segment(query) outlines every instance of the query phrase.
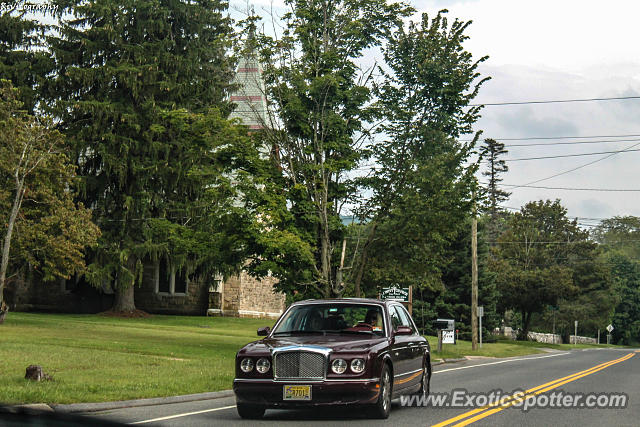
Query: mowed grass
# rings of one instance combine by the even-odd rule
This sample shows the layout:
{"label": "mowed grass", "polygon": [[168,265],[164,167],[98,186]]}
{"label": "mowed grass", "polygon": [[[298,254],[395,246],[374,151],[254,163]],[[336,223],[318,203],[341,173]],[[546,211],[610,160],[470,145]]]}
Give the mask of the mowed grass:
{"label": "mowed grass", "polygon": [[502,341],[495,343],[483,343],[483,348],[473,352],[471,341],[458,340],[456,344],[443,344],[443,352],[437,352],[437,337],[433,336],[427,336],[432,352],[432,359],[452,359],[461,358],[465,356],[506,357],[519,356],[531,354],[542,353],[543,351],[535,347],[547,347],[539,343],[534,343],[538,346],[525,346],[519,345],[515,342],[510,342]]}
{"label": "mowed grass", "polygon": [[[247,319],[212,317],[157,316],[141,319],[124,319],[90,315],[65,315],[10,312],[0,330],[0,402],[13,404],[42,402],[55,403],[97,402],[178,395],[231,389],[234,373],[234,355],[243,345],[257,339],[256,330],[259,326],[272,325],[275,321],[266,319]],[[26,367],[32,364],[42,365],[44,371],[52,375],[53,381],[32,382],[24,379]]]}

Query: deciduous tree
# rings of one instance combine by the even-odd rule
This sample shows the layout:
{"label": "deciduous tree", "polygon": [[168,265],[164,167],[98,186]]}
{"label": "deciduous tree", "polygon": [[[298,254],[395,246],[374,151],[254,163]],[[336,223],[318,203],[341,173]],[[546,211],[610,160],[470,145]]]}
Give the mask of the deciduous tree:
{"label": "deciduous tree", "polygon": [[[0,97],[0,211],[4,226],[2,252],[0,267],[0,312],[6,311],[3,298],[11,252],[18,264],[27,262],[35,269],[41,271],[44,281],[59,277],[67,278],[72,274],[82,272],[84,268],[84,249],[95,245],[100,230],[91,222],[91,212],[80,204],[75,204],[71,190],[75,183],[75,169],[65,153],[67,148],[63,136],[51,128],[51,123],[42,122],[20,110],[20,103],[17,99],[18,94],[8,81],[3,79]],[[16,250],[11,251],[14,240]]]}
{"label": "deciduous tree", "polygon": [[[370,106],[372,69],[362,71],[357,63],[367,48],[379,45],[411,10],[403,3],[388,3],[383,0],[365,0],[314,1],[286,0],[289,11],[283,16],[282,33],[277,38],[261,37],[267,95],[274,114],[265,134],[272,147],[282,174],[283,193],[295,217],[288,232],[304,240],[314,256],[311,264],[296,264],[307,269],[303,274],[295,268],[280,277],[282,290],[313,296],[331,297],[342,294],[344,287],[339,278],[336,253],[342,249],[343,226],[339,215],[342,205],[355,195],[352,172],[364,157],[364,143],[370,134],[370,124],[374,117]],[[295,265],[286,257],[276,257],[277,263]]]}

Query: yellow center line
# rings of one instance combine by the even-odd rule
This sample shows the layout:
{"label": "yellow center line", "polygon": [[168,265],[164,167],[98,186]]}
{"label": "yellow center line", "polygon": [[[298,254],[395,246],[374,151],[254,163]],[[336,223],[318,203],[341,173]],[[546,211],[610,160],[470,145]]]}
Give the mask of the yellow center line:
{"label": "yellow center line", "polygon": [[615,360],[607,364],[607,366],[603,366],[597,369],[567,380],[557,383],[528,395],[520,396],[505,405],[490,410],[457,424],[451,427],[462,427],[501,411],[509,407],[527,400],[537,395],[578,379],[592,374],[615,364],[620,363],[631,358],[635,355],[632,353],[620,359]]}
{"label": "yellow center line", "polygon": [[502,410],[510,406],[523,400],[527,394],[532,393],[530,396],[541,393],[591,374],[615,364],[626,360],[634,356],[634,353],[630,353],[620,358],[600,364],[593,367],[546,383],[524,391],[504,398],[497,402],[469,411],[457,416],[434,425],[431,427],[442,427],[450,425],[457,421],[467,418],[491,408],[495,408],[467,420],[454,426],[455,427],[463,426]]}

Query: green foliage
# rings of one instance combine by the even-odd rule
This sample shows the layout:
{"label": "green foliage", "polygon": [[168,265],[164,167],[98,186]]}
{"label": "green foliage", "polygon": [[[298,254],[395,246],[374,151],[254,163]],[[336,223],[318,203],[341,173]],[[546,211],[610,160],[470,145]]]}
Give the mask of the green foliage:
{"label": "green foliage", "polygon": [[[3,250],[11,253],[11,267],[12,275],[28,265],[46,280],[52,280],[59,277],[68,278],[71,274],[84,272],[84,252],[86,248],[94,246],[100,230],[91,222],[91,212],[80,203],[74,203],[73,190],[77,183],[74,167],[65,153],[67,148],[64,138],[58,131],[53,130],[51,122],[43,118],[39,120],[21,110],[21,103],[17,98],[19,94],[7,80],[3,80],[0,95],[0,214],[2,221]],[[2,282],[0,288],[0,303],[7,266],[3,261]]]}
{"label": "green foliage", "polygon": [[10,2],[5,2],[0,13],[0,76],[12,82],[13,86],[19,90],[18,98],[26,111],[33,112],[38,102],[42,97],[42,82],[47,74],[51,69],[51,59],[43,45],[43,36],[47,27],[36,20],[29,19],[27,13],[21,6],[20,2],[14,2],[12,7]]}
{"label": "green foliage", "polygon": [[500,188],[499,185],[502,180],[499,176],[509,170],[505,160],[500,157],[508,153],[503,144],[493,139],[485,139],[484,143],[479,152],[481,160],[487,163],[487,168],[481,174],[488,178],[483,196],[486,197],[482,207],[484,211],[490,213],[490,221],[488,225],[488,237],[490,241],[494,241],[500,233],[500,224],[504,219],[504,208],[500,207],[500,203],[508,200],[510,193]]}
{"label": "green foliage", "polygon": [[[606,267],[598,262],[598,252],[596,243],[589,240],[588,232],[580,229],[575,221],[570,221],[559,201],[548,201],[529,202],[519,211],[508,218],[506,231],[498,238],[490,268],[496,273],[503,309],[514,309],[521,315],[522,323],[521,335],[526,338],[534,313],[542,313],[547,307],[560,305],[559,317],[560,329],[566,328],[575,320],[583,320],[593,326],[609,312],[612,302],[607,296],[611,285]],[[598,298],[598,305],[592,302]]]}
{"label": "green foliage", "polygon": [[640,342],[640,251],[638,243],[640,235],[640,218],[631,216],[617,217],[604,220],[593,231],[594,238],[600,243],[605,250],[603,258],[611,267],[611,273],[614,282],[613,295],[616,301],[615,309],[610,319],[614,327],[613,336],[614,342],[630,345]]}
{"label": "green foliage", "polygon": [[[407,29],[399,28],[393,35],[384,51],[387,70],[380,68],[386,80],[376,87],[379,113],[386,123],[380,128],[386,136],[371,147],[372,155],[379,165],[361,183],[374,194],[359,214],[372,222],[358,267],[361,272],[367,264],[363,286],[368,294],[378,286],[397,282],[405,286],[412,285],[433,295],[443,291],[442,274],[451,257],[450,247],[472,209],[472,194],[476,186],[474,176],[476,165],[466,166],[476,141],[466,144],[457,140],[460,135],[472,132],[472,126],[479,116],[480,107],[470,105],[486,79],[481,79],[476,69],[484,57],[475,62],[462,45],[467,38],[464,32],[470,23],[456,20],[450,25],[442,10],[432,20],[424,13],[420,24],[410,23]],[[367,261],[367,250],[372,256]]]}
{"label": "green foliage", "polygon": [[[340,206],[354,196],[355,185],[348,172],[355,169],[364,156],[362,141],[370,134],[367,124],[372,118],[370,80],[372,70],[362,73],[356,62],[367,48],[379,45],[411,10],[405,4],[382,1],[344,0],[333,2],[288,0],[286,4],[289,10],[283,17],[283,33],[277,39],[264,36],[259,37],[267,95],[276,118],[271,123],[281,123],[282,129],[268,129],[263,136],[273,148],[281,177],[276,181],[281,183],[280,191],[296,218],[277,225],[286,229],[285,236],[304,241],[305,253],[293,260],[289,251],[271,260],[256,263],[274,262],[280,266],[280,289],[290,292],[296,291],[305,296],[330,296],[343,294],[343,284],[337,278],[335,253],[341,246],[343,227],[339,217]],[[306,268],[304,273],[284,266],[293,265]]]}

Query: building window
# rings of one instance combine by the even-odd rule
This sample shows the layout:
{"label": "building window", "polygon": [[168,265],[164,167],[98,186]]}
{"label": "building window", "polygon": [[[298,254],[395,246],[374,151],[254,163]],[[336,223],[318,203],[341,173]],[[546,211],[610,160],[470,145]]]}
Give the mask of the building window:
{"label": "building window", "polygon": [[174,274],[174,293],[179,294],[187,294],[187,287],[188,279],[185,273],[184,269]]}
{"label": "building window", "polygon": [[170,293],[170,273],[167,260],[165,257],[161,257],[157,264],[158,274],[156,280],[156,284],[157,292],[162,293]]}
{"label": "building window", "polygon": [[171,265],[166,257],[162,257],[156,262],[155,269],[155,287],[156,293],[172,295],[186,295],[187,293],[189,280],[184,270],[176,271],[175,266]]}

